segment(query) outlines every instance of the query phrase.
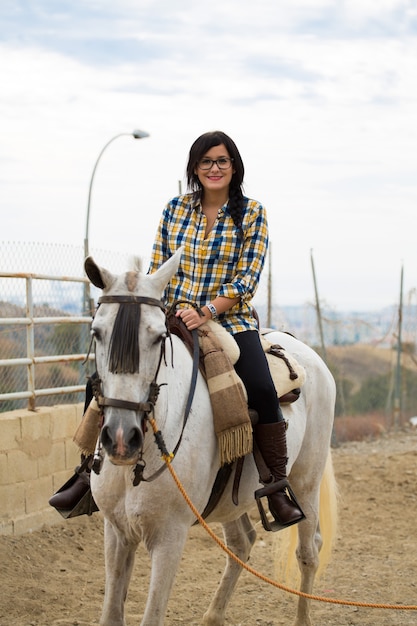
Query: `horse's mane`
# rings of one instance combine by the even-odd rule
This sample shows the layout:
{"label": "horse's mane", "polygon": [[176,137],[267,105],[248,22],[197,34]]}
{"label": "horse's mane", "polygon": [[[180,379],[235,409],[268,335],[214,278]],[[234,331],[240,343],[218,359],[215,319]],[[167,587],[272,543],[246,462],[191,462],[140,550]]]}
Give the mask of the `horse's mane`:
{"label": "horse's mane", "polygon": [[[114,324],[110,341],[109,366],[109,370],[113,373],[137,373],[139,370],[139,348],[138,335],[140,320],[140,307],[131,305],[128,303],[121,303]],[[131,271],[136,275],[142,271],[142,259],[137,256],[133,256],[130,261]]]}
{"label": "horse's mane", "polygon": [[110,341],[109,366],[109,370],[113,373],[137,373],[139,370],[139,348],[138,335],[140,320],[140,307],[129,303],[121,303],[114,324]]}

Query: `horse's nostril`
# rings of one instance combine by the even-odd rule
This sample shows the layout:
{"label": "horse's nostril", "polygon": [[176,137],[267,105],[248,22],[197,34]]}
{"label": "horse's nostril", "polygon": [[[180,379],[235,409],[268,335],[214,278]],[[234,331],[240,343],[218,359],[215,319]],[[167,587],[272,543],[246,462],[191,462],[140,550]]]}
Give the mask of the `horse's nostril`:
{"label": "horse's nostril", "polygon": [[140,449],[142,445],[143,441],[143,437],[142,432],[140,428],[133,428],[132,431],[131,437],[129,439],[129,446],[133,449]]}
{"label": "horse's nostril", "polygon": [[112,440],[109,433],[109,427],[105,425],[102,429],[101,434],[101,442],[105,449],[112,444]]}

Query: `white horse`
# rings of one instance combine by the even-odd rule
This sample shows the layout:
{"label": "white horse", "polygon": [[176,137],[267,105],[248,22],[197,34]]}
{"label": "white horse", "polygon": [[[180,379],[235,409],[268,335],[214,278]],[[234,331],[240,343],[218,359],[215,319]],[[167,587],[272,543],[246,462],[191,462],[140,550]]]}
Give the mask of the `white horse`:
{"label": "white horse", "polygon": [[[145,275],[133,270],[117,277],[97,266],[90,256],[84,266],[92,283],[104,291],[91,328],[96,344],[96,363],[101,385],[104,422],[100,437],[104,458],[100,474],[92,473],[92,490],[94,498],[105,519],[105,594],[100,624],[104,626],[125,626],[124,605],[138,544],[143,541],[151,557],[151,572],[148,597],[140,626],[162,626],[170,594],[189,530],[195,521],[195,517],[168,471],[160,471],[164,464],[150,428],[145,429],[147,411],[154,405],[154,417],[169,451],[176,450],[172,465],[195,507],[201,512],[207,504],[219,466],[216,436],[214,432],[210,399],[204,378],[198,373],[191,409],[184,427],[184,419],[193,369],[192,356],[176,335],[167,340],[166,317],[160,300],[165,286],[178,269],[180,250],[153,275]],[[294,403],[282,408],[288,424],[288,467],[291,486],[306,517],[297,527],[299,539],[296,553],[301,574],[301,592],[312,593],[322,542],[319,524],[319,493],[324,471],[332,472],[329,456],[335,397],[334,381],[328,369],[315,352],[292,336],[274,331],[267,339],[281,345],[296,357],[306,370],[306,379],[300,398]],[[232,484],[228,484],[217,506],[206,522],[221,522],[226,544],[243,562],[247,561],[257,533],[246,513],[254,507],[254,492],[262,486],[253,458],[250,454],[245,460],[239,490],[238,505],[232,502]],[[205,626],[220,626],[224,624],[226,608],[242,568],[228,556],[226,567],[218,588],[202,622]],[[311,626],[309,600],[299,597],[295,626]],[[134,485],[135,467],[143,474],[144,481]],[[160,395],[155,403],[155,376]]]}

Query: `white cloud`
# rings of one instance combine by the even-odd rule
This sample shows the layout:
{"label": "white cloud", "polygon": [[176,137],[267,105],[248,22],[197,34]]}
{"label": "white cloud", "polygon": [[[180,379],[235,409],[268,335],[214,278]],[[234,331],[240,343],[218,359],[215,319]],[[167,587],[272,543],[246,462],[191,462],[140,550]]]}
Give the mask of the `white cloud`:
{"label": "white cloud", "polygon": [[83,244],[88,187],[94,163],[105,143],[116,134],[143,127],[152,137],[142,141],[121,137],[105,152],[96,173],[91,206],[91,245],[129,250],[147,255],[164,202],[177,192],[191,142],[206,129],[222,128],[235,139],[246,162],[246,192],[267,204],[276,260],[275,275],[281,303],[298,303],[312,297],[309,251],[314,248],[323,296],[338,307],[391,303],[397,296],[397,275],[403,259],[410,288],[416,283],[417,248],[414,243],[416,190],[415,165],[416,126],[415,121],[417,46],[412,2],[400,1],[336,3],[316,0],[258,1],[255,11],[252,3],[234,0],[207,6],[183,0],[176,2],[79,2],[55,4],[42,0],[33,3],[30,17],[14,3],[2,8],[8,26],[0,36],[0,81],[4,87],[0,107],[0,176],[2,203],[2,239],[62,241]]}

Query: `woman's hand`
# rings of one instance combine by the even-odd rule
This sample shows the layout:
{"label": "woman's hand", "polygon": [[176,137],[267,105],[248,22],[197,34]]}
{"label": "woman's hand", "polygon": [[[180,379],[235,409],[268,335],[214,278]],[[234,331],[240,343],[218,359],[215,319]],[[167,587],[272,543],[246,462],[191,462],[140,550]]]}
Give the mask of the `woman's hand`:
{"label": "woman's hand", "polygon": [[206,322],[210,319],[210,314],[202,316],[198,313],[196,309],[192,308],[185,308],[177,311],[176,313],[176,317],[180,317],[186,326],[188,330],[193,330],[197,328]]}

